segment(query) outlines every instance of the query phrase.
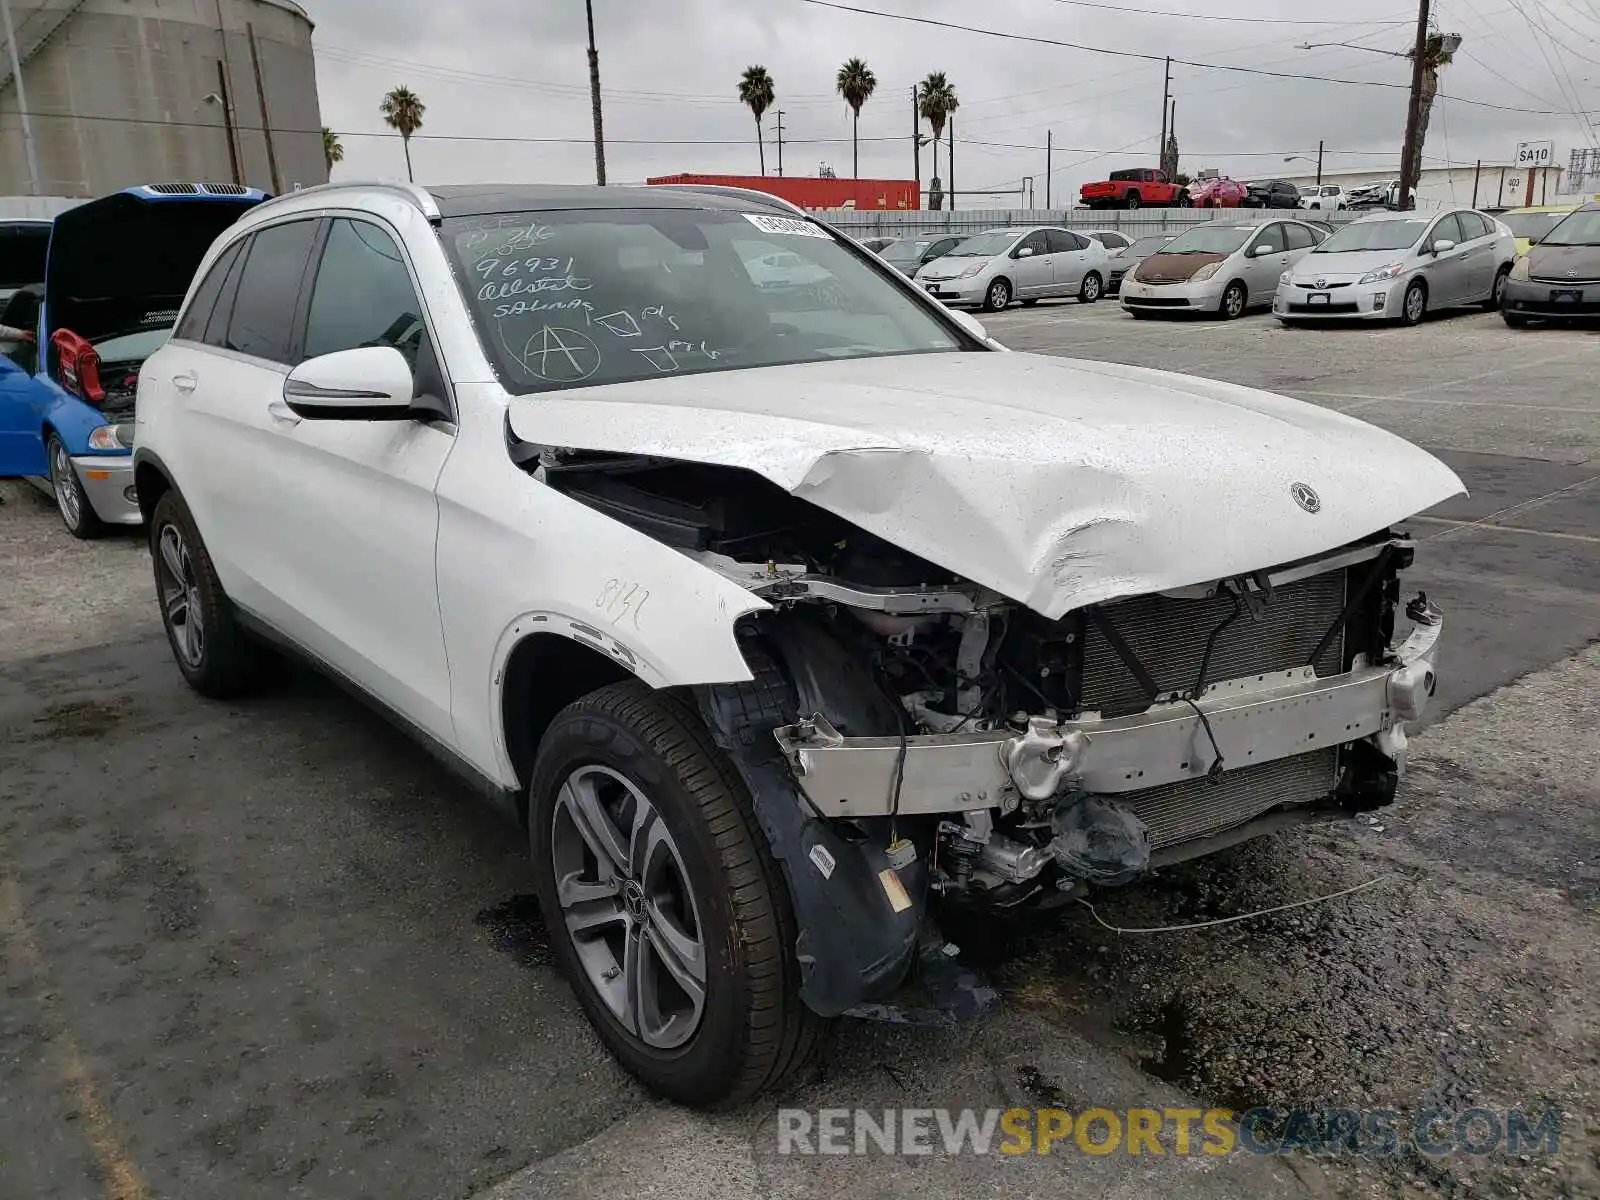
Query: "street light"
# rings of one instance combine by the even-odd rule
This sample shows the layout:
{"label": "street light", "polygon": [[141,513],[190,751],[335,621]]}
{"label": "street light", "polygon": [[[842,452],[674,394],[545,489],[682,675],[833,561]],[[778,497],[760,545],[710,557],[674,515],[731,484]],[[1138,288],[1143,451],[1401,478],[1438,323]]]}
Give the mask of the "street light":
{"label": "street light", "polygon": [[1296,155],[1286,156],[1283,162],[1302,161],[1315,165],[1316,170],[1316,185],[1320,187],[1322,178],[1324,146],[1324,142],[1319,141],[1317,158],[1314,160],[1306,156]]}

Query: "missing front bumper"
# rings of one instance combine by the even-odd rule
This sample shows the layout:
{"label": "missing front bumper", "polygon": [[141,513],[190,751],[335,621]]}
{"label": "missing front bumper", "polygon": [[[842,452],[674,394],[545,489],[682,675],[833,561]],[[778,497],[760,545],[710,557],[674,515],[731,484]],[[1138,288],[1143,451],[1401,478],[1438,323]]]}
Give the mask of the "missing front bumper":
{"label": "missing front bumper", "polygon": [[1033,716],[1024,728],[906,737],[843,737],[821,714],[775,730],[775,736],[804,794],[823,816],[844,818],[947,813],[996,808],[1009,813],[1024,800],[1043,800],[1068,788],[1099,795],[1117,795],[1199,780],[1213,770],[1219,751],[1225,770],[1257,766],[1367,739],[1403,767],[1405,721],[1420,718],[1436,686],[1434,660],[1442,624],[1435,613],[1431,624],[1419,623],[1385,666],[1360,668],[1338,676],[1318,678],[1307,668],[1216,684],[1194,705],[1180,701],[1156,704],[1144,713],[1104,720],[1091,717],[1063,722]]}

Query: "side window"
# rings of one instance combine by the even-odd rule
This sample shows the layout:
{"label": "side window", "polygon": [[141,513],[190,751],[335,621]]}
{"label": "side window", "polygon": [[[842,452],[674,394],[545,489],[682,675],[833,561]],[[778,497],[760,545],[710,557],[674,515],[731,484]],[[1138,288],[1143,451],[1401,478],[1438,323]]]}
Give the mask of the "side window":
{"label": "side window", "polygon": [[1479,214],[1472,212],[1459,212],[1457,216],[1465,240],[1472,240],[1486,236],[1490,231],[1484,218]]}
{"label": "side window", "polygon": [[294,317],[317,224],[315,219],[289,222],[256,232],[239,281],[225,344],[228,349],[277,363],[289,362]]}
{"label": "side window", "polygon": [[1268,246],[1273,253],[1285,251],[1284,225],[1280,223],[1274,223],[1257,232],[1252,240],[1251,245],[1258,247],[1263,245]]}
{"label": "side window", "polygon": [[1024,248],[1029,249],[1036,255],[1048,253],[1049,247],[1044,230],[1036,230],[1025,237],[1019,246],[1019,250]]}
{"label": "side window", "polygon": [[391,346],[401,351],[414,372],[424,333],[423,311],[403,255],[391,235],[374,224],[342,218],[333,220],[311,294],[304,346],[305,358],[360,347]]}
{"label": "side window", "polygon": [[1295,224],[1284,225],[1286,245],[1289,250],[1304,249],[1309,248],[1317,243],[1309,227]]}
{"label": "side window", "polygon": [[252,238],[247,238],[240,241],[238,250],[222,282],[217,300],[204,328],[202,340],[209,345],[226,349],[228,329],[237,296],[240,278],[249,255]]}
{"label": "side window", "polygon": [[206,327],[228,275],[241,251],[242,240],[228,247],[213,265],[196,290],[192,301],[175,327],[173,337],[195,341],[203,341]]}
{"label": "side window", "polygon": [[941,257],[949,253],[959,243],[960,239],[954,238],[946,238],[934,243],[927,253],[929,258]]}
{"label": "side window", "polygon": [[1430,240],[1434,242],[1448,240],[1458,244],[1464,240],[1459,222],[1454,214],[1450,214],[1439,221],[1433,229]]}
{"label": "side window", "polygon": [[1076,251],[1085,247],[1088,243],[1079,239],[1077,235],[1065,230],[1050,229],[1044,232],[1049,253],[1059,253]]}

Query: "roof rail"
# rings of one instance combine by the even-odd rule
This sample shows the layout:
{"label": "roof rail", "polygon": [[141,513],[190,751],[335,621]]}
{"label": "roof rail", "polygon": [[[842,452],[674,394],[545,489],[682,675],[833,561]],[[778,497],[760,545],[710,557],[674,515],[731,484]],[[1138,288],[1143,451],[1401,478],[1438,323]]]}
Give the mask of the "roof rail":
{"label": "roof rail", "polygon": [[381,190],[394,193],[410,202],[431,221],[439,220],[441,216],[436,200],[426,189],[416,184],[392,181],[352,180],[315,185],[284,193],[267,203],[287,200],[315,193],[324,193],[357,190]]}
{"label": "roof rail", "polygon": [[754,189],[725,185],[686,183],[638,185],[650,187],[722,195],[736,199],[748,197],[758,197],[765,201],[781,206],[802,217],[810,219],[811,214],[799,206],[783,198],[770,193]]}

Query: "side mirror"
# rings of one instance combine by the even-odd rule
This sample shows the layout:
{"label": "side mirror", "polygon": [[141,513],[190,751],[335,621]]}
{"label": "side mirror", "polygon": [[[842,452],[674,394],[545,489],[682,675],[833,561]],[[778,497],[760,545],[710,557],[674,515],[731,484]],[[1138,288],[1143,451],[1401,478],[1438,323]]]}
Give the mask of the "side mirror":
{"label": "side mirror", "polygon": [[988,335],[985,326],[976,318],[969,313],[961,310],[952,309],[948,312],[952,319],[971,335],[981,341],[987,341]]}
{"label": "side mirror", "polygon": [[414,416],[415,380],[411,369],[398,349],[387,346],[343,350],[309,359],[293,369],[284,382],[283,399],[292,411],[307,419],[400,420]]}
{"label": "side mirror", "polygon": [[1262,243],[1253,247],[1250,253],[1253,257],[1265,256],[1275,252],[1270,245]]}
{"label": "side mirror", "polygon": [[1016,258],[1022,258],[1032,256],[1035,251],[1030,247],[1019,247],[1015,253]]}
{"label": "side mirror", "polygon": [[1455,248],[1456,243],[1448,239],[1435,240],[1432,246],[1432,251],[1435,255],[1447,252]]}

